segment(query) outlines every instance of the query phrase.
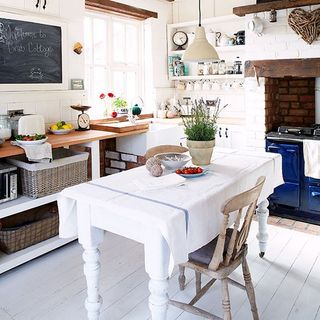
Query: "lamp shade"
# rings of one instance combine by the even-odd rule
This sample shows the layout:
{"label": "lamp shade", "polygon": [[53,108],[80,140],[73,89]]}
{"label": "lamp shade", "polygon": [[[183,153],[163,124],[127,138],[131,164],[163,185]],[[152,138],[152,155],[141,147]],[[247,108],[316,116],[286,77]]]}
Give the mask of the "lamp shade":
{"label": "lamp shade", "polygon": [[183,61],[196,62],[202,62],[219,60],[219,57],[216,51],[212,45],[207,40],[204,27],[200,26],[197,26],[195,30],[195,36],[194,40],[185,52],[182,58]]}

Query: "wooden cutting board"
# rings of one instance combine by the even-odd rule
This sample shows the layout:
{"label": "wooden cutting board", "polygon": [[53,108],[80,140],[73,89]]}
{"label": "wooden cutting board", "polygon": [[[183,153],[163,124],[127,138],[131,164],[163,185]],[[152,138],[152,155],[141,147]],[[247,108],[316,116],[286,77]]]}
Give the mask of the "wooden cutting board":
{"label": "wooden cutting board", "polygon": [[149,124],[147,123],[139,123],[133,124],[127,121],[125,122],[109,123],[105,123],[91,124],[90,127],[91,129],[98,130],[113,132],[117,133],[121,133],[139,130],[148,130],[149,128]]}

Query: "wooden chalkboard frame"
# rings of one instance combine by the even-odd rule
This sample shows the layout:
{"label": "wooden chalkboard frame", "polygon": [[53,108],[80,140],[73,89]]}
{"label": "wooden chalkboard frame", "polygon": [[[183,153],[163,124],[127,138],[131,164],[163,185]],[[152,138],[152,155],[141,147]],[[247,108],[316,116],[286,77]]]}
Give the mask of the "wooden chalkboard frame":
{"label": "wooden chalkboard frame", "polygon": [[17,14],[2,12],[0,14],[0,18],[16,20],[26,22],[37,23],[52,26],[56,26],[61,28],[61,50],[62,78],[62,82],[56,83],[32,83],[10,84],[0,84],[0,92],[9,91],[15,91],[52,90],[68,90],[68,84],[67,77],[68,79],[67,46],[67,27],[66,23],[60,21],[54,20],[49,19],[45,17],[28,16]]}

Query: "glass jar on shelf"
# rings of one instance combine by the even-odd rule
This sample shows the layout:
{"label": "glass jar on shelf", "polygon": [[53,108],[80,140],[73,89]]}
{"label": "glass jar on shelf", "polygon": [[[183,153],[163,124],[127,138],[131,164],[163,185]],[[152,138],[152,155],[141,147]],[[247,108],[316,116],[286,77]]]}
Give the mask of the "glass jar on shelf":
{"label": "glass jar on shelf", "polygon": [[219,63],[218,61],[214,61],[212,64],[212,74],[214,75],[218,75],[219,73]]}
{"label": "glass jar on shelf", "polygon": [[242,62],[239,57],[236,57],[237,60],[234,61],[234,73],[237,74],[242,74]]}
{"label": "glass jar on shelf", "polygon": [[210,62],[206,62],[205,64],[204,62],[204,75],[211,75],[212,73],[212,69],[211,64]]}
{"label": "glass jar on shelf", "polygon": [[0,115],[0,140],[6,140],[10,138],[11,136],[11,128],[10,119],[8,115]]}
{"label": "glass jar on shelf", "polygon": [[219,63],[219,70],[218,74],[221,75],[225,75],[226,73],[226,64],[225,60],[221,60]]}
{"label": "glass jar on shelf", "polygon": [[234,66],[232,63],[227,63],[226,68],[226,74],[233,74],[235,73]]}
{"label": "glass jar on shelf", "polygon": [[204,75],[204,63],[203,62],[199,62],[198,65],[198,73],[197,71],[198,76],[200,76]]}

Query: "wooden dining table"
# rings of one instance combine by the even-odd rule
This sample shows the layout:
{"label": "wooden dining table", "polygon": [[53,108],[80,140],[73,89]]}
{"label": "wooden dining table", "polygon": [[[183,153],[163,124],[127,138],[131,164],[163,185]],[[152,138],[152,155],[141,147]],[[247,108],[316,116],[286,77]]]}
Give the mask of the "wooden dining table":
{"label": "wooden dining table", "polygon": [[262,152],[250,152],[216,148],[210,165],[204,168],[204,174],[196,178],[184,179],[174,173],[165,172],[164,176],[157,178],[151,176],[144,166],[113,175],[94,180],[84,184],[65,189],[60,195],[58,200],[60,220],[60,237],[66,238],[78,235],[79,242],[83,246],[84,272],[87,282],[87,297],[85,304],[89,320],[98,320],[103,300],[99,293],[100,252],[98,247],[103,242],[105,230],[117,234],[144,244],[145,258],[145,268],[150,277],[149,286],[149,307],[153,320],[166,320],[168,301],[168,278],[171,274],[174,266],[187,261],[189,253],[201,247],[218,235],[222,219],[221,208],[229,198],[254,186],[258,177],[266,175],[266,181],[260,197],[257,212],[259,223],[259,232],[257,236],[259,242],[261,255],[266,252],[268,235],[267,231],[268,205],[267,198],[275,188],[283,183],[281,155]]}

